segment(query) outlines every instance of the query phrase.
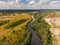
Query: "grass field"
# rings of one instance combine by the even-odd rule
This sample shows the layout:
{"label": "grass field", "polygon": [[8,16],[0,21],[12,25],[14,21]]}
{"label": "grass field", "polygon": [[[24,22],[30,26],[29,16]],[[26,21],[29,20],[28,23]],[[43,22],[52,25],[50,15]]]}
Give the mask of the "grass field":
{"label": "grass field", "polygon": [[[27,25],[27,24],[30,20],[31,22],[31,15],[27,14],[29,13],[24,13],[20,14],[16,13],[13,15],[13,13],[11,14],[12,13],[8,14],[9,13],[5,14],[5,16],[0,16],[0,45],[26,45],[30,43],[30,32],[26,29],[23,28]],[[6,16],[6,15],[7,15],[8,16]]]}
{"label": "grass field", "polygon": [[42,45],[52,45],[52,39],[50,29],[51,26],[44,20],[44,17],[50,13],[48,11],[47,13],[45,12],[46,13],[42,12],[40,13],[36,13],[38,14],[34,16],[35,18],[34,22],[32,23],[32,27],[33,29],[40,38],[42,42]]}

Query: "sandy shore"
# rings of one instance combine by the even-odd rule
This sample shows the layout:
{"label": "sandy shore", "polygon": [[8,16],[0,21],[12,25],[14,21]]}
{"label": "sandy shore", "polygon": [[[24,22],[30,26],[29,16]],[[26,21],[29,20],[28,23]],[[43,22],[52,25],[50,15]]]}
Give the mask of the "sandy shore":
{"label": "sandy shore", "polygon": [[52,18],[45,18],[46,22],[50,25],[51,25],[50,31],[52,35],[52,37],[53,45],[60,45],[60,18],[56,17]]}

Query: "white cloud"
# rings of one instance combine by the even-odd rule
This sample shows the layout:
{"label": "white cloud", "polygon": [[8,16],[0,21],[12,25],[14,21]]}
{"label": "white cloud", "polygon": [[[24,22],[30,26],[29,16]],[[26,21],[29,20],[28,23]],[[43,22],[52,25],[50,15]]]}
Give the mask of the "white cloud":
{"label": "white cloud", "polygon": [[51,1],[49,5],[52,7],[54,7],[59,8],[60,6],[60,1]]}
{"label": "white cloud", "polygon": [[[45,9],[56,8],[60,8],[60,1],[56,1],[56,0],[55,1],[45,0],[41,0],[37,2],[34,1],[36,0],[25,0],[28,1],[28,4],[26,4],[20,3],[18,2],[22,0],[16,0],[14,1],[7,1],[9,2],[4,1],[0,1],[0,9]],[[48,1],[49,3],[47,3]],[[50,1],[51,2],[49,2],[49,1]],[[46,3],[48,4],[45,4]]]}
{"label": "white cloud", "polygon": [[48,0],[41,0],[38,2],[45,2],[43,3],[50,1]]}
{"label": "white cloud", "polygon": [[7,2],[1,1],[0,2],[1,7],[3,5],[10,5],[14,4],[14,1]]}
{"label": "white cloud", "polygon": [[30,1],[32,2],[29,2],[29,4],[33,4],[37,2],[34,1]]}

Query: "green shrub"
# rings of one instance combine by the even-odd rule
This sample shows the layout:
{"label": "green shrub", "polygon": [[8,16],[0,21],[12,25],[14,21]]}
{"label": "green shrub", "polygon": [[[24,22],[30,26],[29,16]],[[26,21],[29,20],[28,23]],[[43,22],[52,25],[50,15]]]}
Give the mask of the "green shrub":
{"label": "green shrub", "polygon": [[35,20],[32,24],[32,27],[33,29],[41,39],[42,43],[42,45],[52,45],[51,34],[49,30],[50,30],[50,25],[43,19],[42,15],[37,15],[39,16],[36,16]]}
{"label": "green shrub", "polygon": [[19,40],[15,42],[16,43],[12,45],[26,45],[30,44],[30,40],[31,36],[30,32],[28,30],[26,31],[25,31],[21,38]]}
{"label": "green shrub", "polygon": [[19,25],[20,24],[25,23],[23,22],[27,21],[27,19],[24,19],[20,20],[16,22],[12,23],[5,27],[5,29],[13,28],[14,27]]}
{"label": "green shrub", "polygon": [[0,26],[1,26],[8,23],[10,21],[8,20],[0,20]]}

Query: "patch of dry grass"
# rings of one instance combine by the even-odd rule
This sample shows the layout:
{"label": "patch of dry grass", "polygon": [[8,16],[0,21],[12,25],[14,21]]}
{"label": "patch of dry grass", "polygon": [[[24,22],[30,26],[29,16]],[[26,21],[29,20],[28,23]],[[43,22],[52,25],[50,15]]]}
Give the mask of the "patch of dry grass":
{"label": "patch of dry grass", "polygon": [[[0,20],[9,20],[9,22],[1,26],[0,27],[0,45],[14,45],[17,41],[17,40],[21,39],[21,38],[26,31],[26,30],[22,28],[22,27],[26,26],[29,21],[31,21],[31,15],[26,14],[28,13],[25,13],[21,14],[17,15],[17,13],[14,17],[12,13],[11,16],[0,16]],[[20,20],[22,20],[23,19],[28,19],[26,21],[14,27],[7,29],[5,29],[5,27],[11,25],[11,24],[16,22]]]}

